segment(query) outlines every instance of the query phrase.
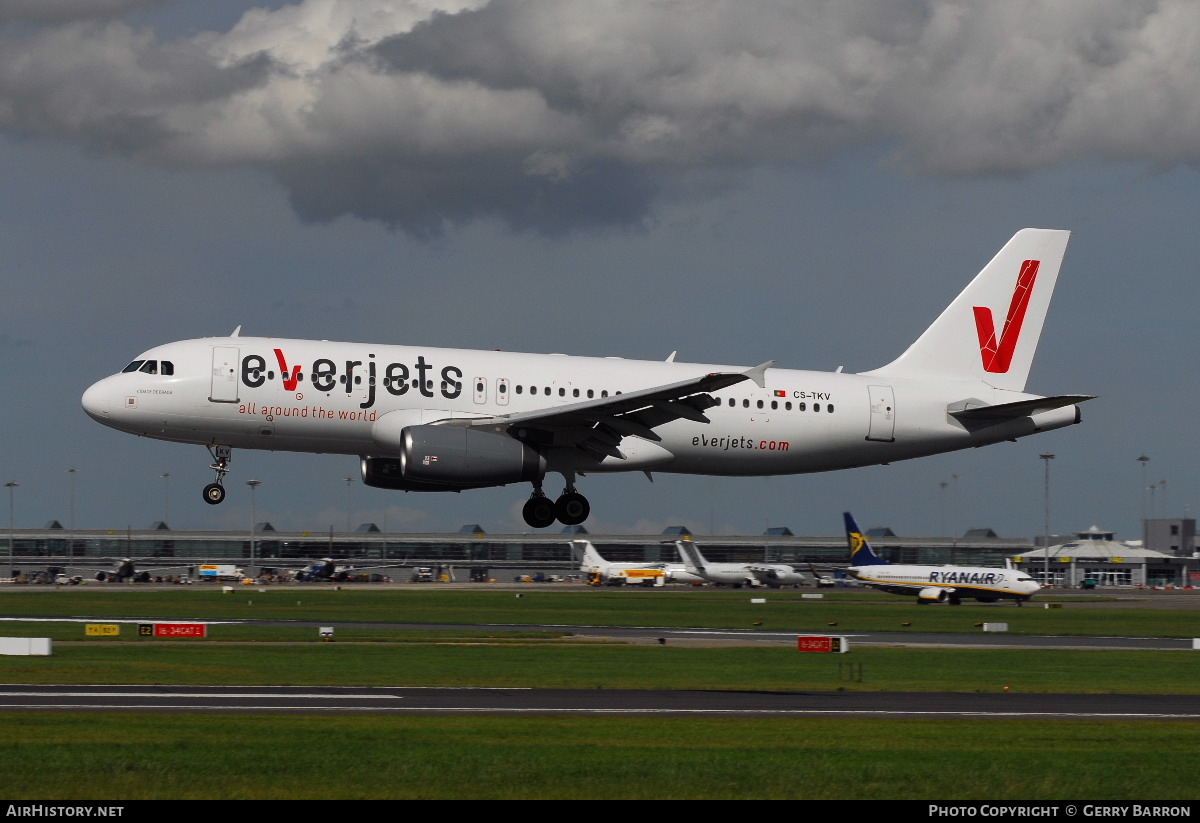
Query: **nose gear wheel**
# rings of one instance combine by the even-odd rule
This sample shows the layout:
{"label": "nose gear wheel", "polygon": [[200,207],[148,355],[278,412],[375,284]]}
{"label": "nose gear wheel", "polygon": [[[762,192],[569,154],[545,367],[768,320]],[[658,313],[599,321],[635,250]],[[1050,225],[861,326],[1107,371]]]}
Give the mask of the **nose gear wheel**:
{"label": "nose gear wheel", "polygon": [[228,446],[217,445],[207,447],[214,462],[210,466],[216,473],[216,478],[214,482],[205,486],[203,490],[203,499],[210,505],[220,504],[225,498],[226,494],[223,484],[223,479],[229,471],[228,467],[232,454],[232,449]]}

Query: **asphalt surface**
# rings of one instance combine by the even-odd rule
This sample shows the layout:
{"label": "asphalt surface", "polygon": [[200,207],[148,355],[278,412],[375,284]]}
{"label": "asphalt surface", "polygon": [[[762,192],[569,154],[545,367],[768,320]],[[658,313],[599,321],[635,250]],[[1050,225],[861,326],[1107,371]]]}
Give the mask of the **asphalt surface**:
{"label": "asphalt surface", "polygon": [[1114,720],[1121,721],[1200,721],[1200,695],[1103,695],[972,693],[699,691],[434,688],[234,687],[158,686],[0,686],[0,711],[93,711],[194,713],[411,714],[652,715],[668,716],[881,717]]}

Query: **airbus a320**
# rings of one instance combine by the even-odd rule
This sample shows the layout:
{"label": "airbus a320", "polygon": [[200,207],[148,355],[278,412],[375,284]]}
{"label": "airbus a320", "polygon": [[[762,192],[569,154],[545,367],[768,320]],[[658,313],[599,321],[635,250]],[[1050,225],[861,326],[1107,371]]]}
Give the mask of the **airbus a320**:
{"label": "airbus a320", "polygon": [[[445,492],[529,482],[533,488],[522,514],[532,528],[583,523],[591,508],[576,486],[577,478],[593,473],[631,471],[740,476],[787,475],[867,466],[997,443],[1077,423],[1083,395],[1037,396],[1023,391],[1070,233],[1065,231],[1025,229],[1017,233],[913,345],[887,366],[859,374],[774,368],[773,360],[751,368],[667,361],[652,361],[238,336],[170,342],[137,355],[123,370],[92,385],[83,395],[82,406],[93,419],[126,433],[208,447],[216,477],[202,492],[206,503],[220,504],[234,448],[358,455],[364,484],[399,491]],[[554,500],[542,490],[547,473],[562,475],[564,491]]]}

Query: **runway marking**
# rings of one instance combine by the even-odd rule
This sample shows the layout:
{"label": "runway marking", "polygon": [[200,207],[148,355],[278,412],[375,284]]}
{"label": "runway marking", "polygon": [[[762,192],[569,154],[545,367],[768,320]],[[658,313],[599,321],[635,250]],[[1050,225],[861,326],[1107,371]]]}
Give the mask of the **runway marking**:
{"label": "runway marking", "polygon": [[[155,698],[167,700],[181,698],[276,698],[346,700],[387,699],[404,699],[403,695],[389,694],[356,694],[336,695],[325,694],[254,693],[230,693],[214,692],[192,693],[172,692],[168,694],[157,694],[149,692],[139,692],[82,691],[54,693],[66,697],[134,697]],[[14,697],[40,695],[40,692],[0,692],[1,697]]]}
{"label": "runway marking", "polygon": [[[156,685],[136,684],[30,684],[27,692],[17,691],[0,693],[9,696],[25,694],[37,694],[46,689],[72,687],[84,689],[95,689],[100,693],[111,693],[101,691],[109,688],[140,689],[151,690],[164,687]],[[421,690],[432,691],[462,691],[466,689],[473,691],[532,691],[536,687],[467,687],[453,686],[449,687],[429,686],[396,686],[391,688],[396,690],[413,691]],[[314,688],[311,686],[245,686],[240,688],[248,690],[256,688],[272,688],[280,692],[282,696],[292,696],[284,692],[290,689],[300,690]],[[12,688],[21,687],[25,684],[0,684],[0,687]],[[339,690],[354,687],[326,686],[331,690]],[[154,695],[150,690],[144,692],[131,692],[131,694]],[[171,696],[180,693],[173,691],[161,693],[162,696]],[[198,696],[212,695],[212,692],[198,694]],[[369,687],[373,688],[390,688],[388,687]],[[67,694],[65,691],[58,694]]]}
{"label": "runway marking", "polygon": [[[1070,713],[1022,712],[918,711],[766,709],[688,709],[575,708],[571,709],[549,708],[412,707],[274,706],[233,707],[229,706],[187,704],[179,708],[245,713],[249,709],[256,711],[305,711],[405,713],[548,714],[686,714],[791,715],[849,715],[909,717],[913,716],[1005,718],[1149,720],[1199,720],[1200,714],[1156,713]],[[139,704],[99,706],[91,704],[38,703],[0,704],[1,709],[83,709],[99,711],[126,709],[160,710],[176,707]]]}
{"label": "runway marking", "polygon": [[238,620],[227,620],[221,621],[190,618],[119,618],[97,617],[82,618],[64,617],[0,617],[0,622],[36,622],[111,623],[130,623],[128,624],[179,622],[212,625],[235,625],[247,622]]}

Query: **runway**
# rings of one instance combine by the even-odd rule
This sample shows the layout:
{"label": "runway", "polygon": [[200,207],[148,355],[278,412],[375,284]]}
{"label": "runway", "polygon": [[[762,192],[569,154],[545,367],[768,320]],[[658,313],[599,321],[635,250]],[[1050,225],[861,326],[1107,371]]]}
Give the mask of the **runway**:
{"label": "runway", "polygon": [[1140,649],[1171,650],[1191,650],[1191,638],[1018,635],[1003,632],[951,633],[882,632],[854,632],[825,627],[808,632],[796,630],[782,632],[739,629],[597,626],[534,624],[373,623],[268,621],[230,621],[242,624],[316,627],[329,624],[337,628],[361,628],[448,631],[510,631],[515,632],[564,631],[576,637],[691,645],[782,645],[794,647],[798,636],[806,634],[846,636],[850,645],[981,648]]}
{"label": "runway", "polygon": [[1200,721],[1200,696],[1174,695],[958,693],[907,693],[832,691],[727,691],[587,690],[504,688],[442,688],[114,686],[4,686],[0,686],[0,711],[155,712],[184,713],[411,714],[636,715],[683,716],[856,717],[1154,721]]}

